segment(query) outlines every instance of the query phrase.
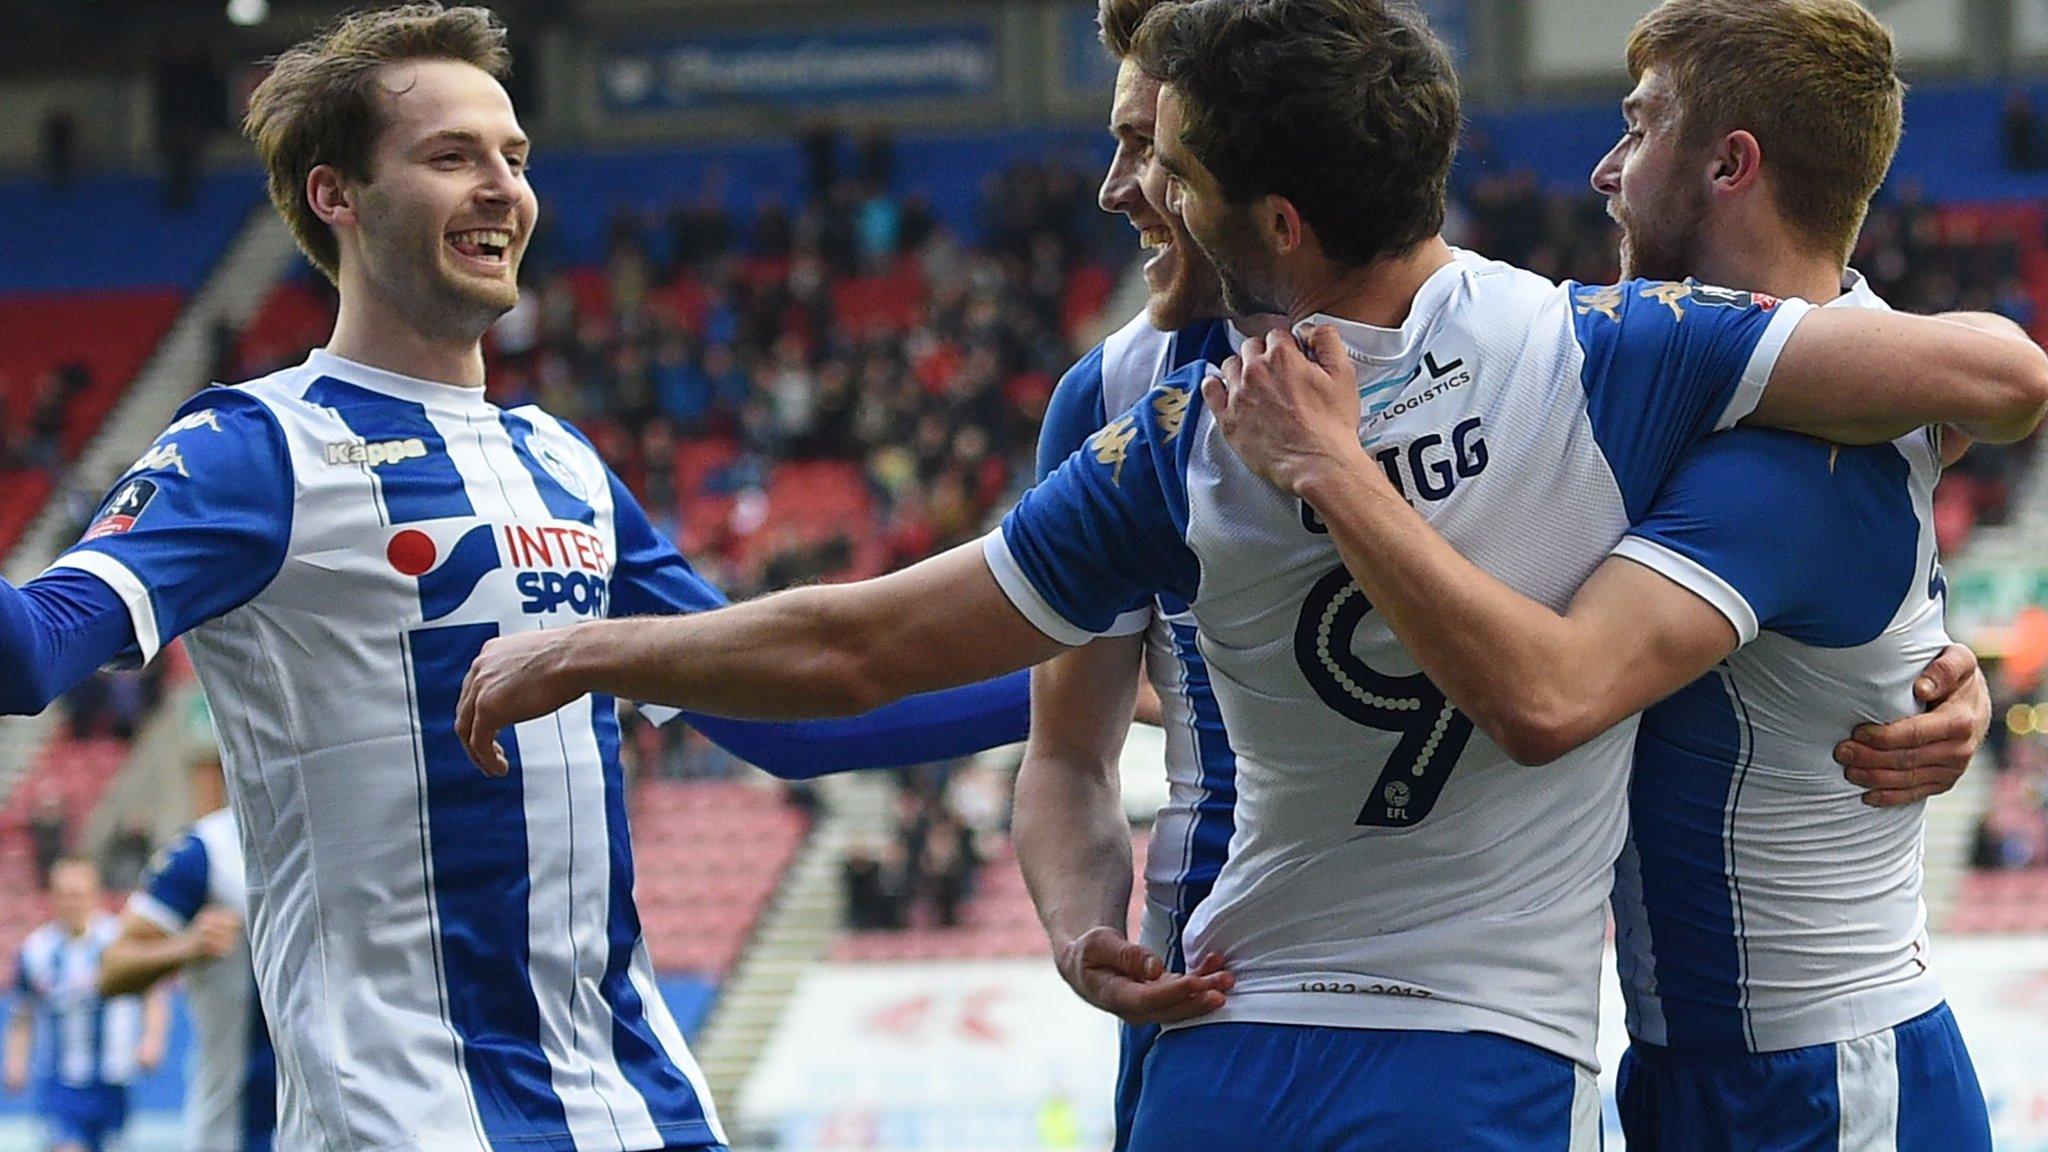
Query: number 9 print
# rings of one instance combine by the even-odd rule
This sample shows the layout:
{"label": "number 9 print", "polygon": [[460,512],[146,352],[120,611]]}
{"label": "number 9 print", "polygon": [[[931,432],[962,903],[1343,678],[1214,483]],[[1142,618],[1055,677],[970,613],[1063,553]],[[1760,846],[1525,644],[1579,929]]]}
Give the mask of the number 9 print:
{"label": "number 9 print", "polygon": [[1355,822],[1360,826],[1406,828],[1427,818],[1473,734],[1473,725],[1422,672],[1396,677],[1373,668],[1352,652],[1352,637],[1373,608],[1345,568],[1340,566],[1316,583],[1302,607],[1294,637],[1298,667],[1323,702],[1342,716],[1370,728],[1402,736],[1386,761]]}

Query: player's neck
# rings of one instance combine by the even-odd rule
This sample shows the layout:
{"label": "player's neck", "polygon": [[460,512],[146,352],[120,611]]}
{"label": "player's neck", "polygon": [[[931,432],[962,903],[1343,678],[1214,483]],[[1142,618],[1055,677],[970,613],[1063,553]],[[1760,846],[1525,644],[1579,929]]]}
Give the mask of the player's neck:
{"label": "player's neck", "polygon": [[326,347],[329,353],[357,363],[414,378],[461,387],[482,388],[486,381],[480,338],[451,338],[423,332],[414,320],[369,293],[350,293],[344,284],[333,333]]}
{"label": "player's neck", "polygon": [[1430,277],[1455,259],[1450,247],[1439,237],[1432,237],[1406,251],[1356,269],[1335,273],[1326,282],[1303,294],[1288,317],[1293,324],[1318,313],[1381,328],[1399,328],[1407,319],[1417,293]]}
{"label": "player's neck", "polygon": [[1806,247],[1784,228],[1765,231],[1752,230],[1720,242],[1705,244],[1694,277],[1702,282],[1728,288],[1763,293],[1781,298],[1799,298],[1815,304],[1827,304],[1843,294],[1844,267],[1838,257]]}

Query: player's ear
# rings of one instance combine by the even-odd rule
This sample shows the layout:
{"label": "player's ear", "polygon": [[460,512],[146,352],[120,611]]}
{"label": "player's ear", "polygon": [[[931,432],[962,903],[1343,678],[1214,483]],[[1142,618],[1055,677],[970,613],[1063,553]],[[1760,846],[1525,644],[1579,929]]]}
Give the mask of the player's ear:
{"label": "player's ear", "polygon": [[1724,137],[1710,158],[1708,178],[1714,191],[1719,194],[1736,194],[1746,191],[1758,182],[1762,174],[1763,158],[1760,144],[1751,132],[1740,129],[1729,133]]}
{"label": "player's ear", "polygon": [[1289,254],[1302,246],[1307,240],[1306,226],[1297,208],[1286,197],[1270,194],[1262,198],[1256,214],[1268,245],[1279,255]]}
{"label": "player's ear", "polygon": [[331,227],[340,223],[355,223],[356,207],[352,187],[338,169],[331,165],[321,164],[313,167],[308,173],[305,194],[313,213]]}

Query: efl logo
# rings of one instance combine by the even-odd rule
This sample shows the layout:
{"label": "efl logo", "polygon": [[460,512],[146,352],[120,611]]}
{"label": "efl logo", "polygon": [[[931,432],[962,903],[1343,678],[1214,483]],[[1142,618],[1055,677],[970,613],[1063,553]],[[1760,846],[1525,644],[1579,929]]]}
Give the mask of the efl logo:
{"label": "efl logo", "polygon": [[373,468],[428,456],[428,449],[423,439],[412,438],[402,440],[375,442],[356,440],[330,443],[325,446],[325,462],[329,465],[364,465]]}

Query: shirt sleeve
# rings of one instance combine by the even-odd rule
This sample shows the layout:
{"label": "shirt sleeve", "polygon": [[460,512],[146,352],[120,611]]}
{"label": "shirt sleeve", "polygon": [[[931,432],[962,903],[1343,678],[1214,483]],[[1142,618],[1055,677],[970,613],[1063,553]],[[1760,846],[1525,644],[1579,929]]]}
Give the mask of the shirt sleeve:
{"label": "shirt sleeve", "polygon": [[[1109,422],[1106,407],[1106,344],[1099,344],[1072,367],[1060,380],[1048,405],[1037,448],[1036,480],[1043,481],[1082,446],[1089,438]],[[1153,618],[1149,603],[1121,616],[1103,635],[1130,635],[1145,631]]]}
{"label": "shirt sleeve", "polygon": [[1162,591],[1193,601],[1199,582],[1199,563],[1185,541],[1188,512],[1186,470],[1202,413],[1200,384],[1207,367],[1197,364],[1175,374],[1097,432],[1019,503],[984,543],[984,554],[998,583],[1021,612],[1048,636],[1075,647],[1113,629],[1123,614],[1137,610]]}
{"label": "shirt sleeve", "polygon": [[132,645],[133,628],[128,607],[107,583],[82,571],[57,568],[17,589],[0,580],[0,714],[31,715],[42,712],[50,703]]}
{"label": "shirt sleeve", "polygon": [[1631,521],[1639,519],[1684,451],[1712,432],[1731,428],[1755,409],[1790,333],[1811,309],[1808,303],[1693,284],[1637,280],[1609,286],[1568,285],[1573,335],[1584,356],[1582,382],[1594,438],[1613,471]]}
{"label": "shirt sleeve", "polygon": [[80,570],[104,582],[126,606],[132,633],[120,658],[123,663],[147,663],[164,644],[199,624],[238,608],[267,586],[282,567],[288,544],[294,505],[294,476],[282,429],[262,402],[233,389],[211,388],[188,400],[176,419],[116,484],[79,543],[53,563],[50,570]]}
{"label": "shirt sleeve", "polygon": [[1104,397],[1105,345],[1099,344],[1064,374],[1052,393],[1041,427],[1036,459],[1036,480],[1043,481],[1094,433],[1109,422]]}
{"label": "shirt sleeve", "polygon": [[1659,493],[1652,507],[1612,553],[1647,567],[1699,596],[1728,619],[1745,646],[1766,629],[1819,647],[1842,648],[1870,642],[1888,626],[1911,591],[1918,568],[1920,527],[1911,491],[1911,466],[1893,445],[1841,448],[1794,434],[1761,429],[1741,429],[1712,439],[1689,455]]}
{"label": "shirt sleeve", "polygon": [[209,859],[204,843],[194,831],[188,830],[180,839],[158,857],[142,884],[130,897],[128,909],[171,933],[183,931],[206,903],[210,889]]}
{"label": "shirt sleeve", "polygon": [[617,555],[611,583],[611,617],[686,614],[727,605],[727,598],[694,570],[670,541],[657,533],[642,508],[620,479],[607,468],[614,509],[614,530]]}
{"label": "shirt sleeve", "polygon": [[780,723],[744,721],[684,713],[684,719],[726,750],[782,779],[806,779],[842,772],[901,767],[953,759],[1023,741],[1029,728],[1029,673],[1021,672],[975,685],[913,696],[857,717]]}

